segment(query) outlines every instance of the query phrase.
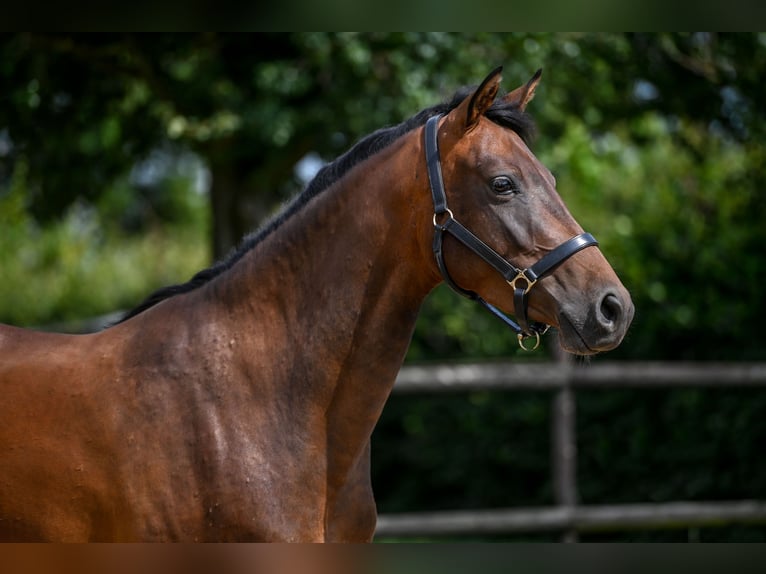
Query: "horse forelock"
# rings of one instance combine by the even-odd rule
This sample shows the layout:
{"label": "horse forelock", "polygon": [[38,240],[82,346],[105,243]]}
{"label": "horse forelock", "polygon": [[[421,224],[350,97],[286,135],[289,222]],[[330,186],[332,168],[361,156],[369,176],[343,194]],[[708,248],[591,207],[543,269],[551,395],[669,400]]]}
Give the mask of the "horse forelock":
{"label": "horse forelock", "polygon": [[[126,313],[118,322],[122,322],[141,313],[168,298],[195,290],[231,268],[246,254],[280,227],[287,220],[301,210],[310,200],[330,187],[358,164],[376,154],[416,128],[423,126],[430,117],[439,114],[446,114],[457,107],[476,87],[464,87],[455,92],[450,100],[425,109],[397,125],[379,129],[363,137],[347,151],[320,169],[304,190],[293,199],[280,213],[257,230],[245,236],[239,246],[231,250],[228,255],[208,268],[201,270],[185,283],[163,287],[150,295],[140,304]],[[529,144],[535,132],[535,124],[531,117],[517,106],[509,104],[498,98],[492,106],[485,112],[485,116],[494,123],[517,133],[525,143]]]}

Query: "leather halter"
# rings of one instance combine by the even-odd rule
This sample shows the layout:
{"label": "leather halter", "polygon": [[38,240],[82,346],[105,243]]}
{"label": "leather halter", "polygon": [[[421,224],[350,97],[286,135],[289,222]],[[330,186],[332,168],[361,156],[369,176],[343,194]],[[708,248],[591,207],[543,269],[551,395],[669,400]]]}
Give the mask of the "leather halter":
{"label": "leather halter", "polygon": [[[433,222],[435,230],[433,248],[438,267],[445,282],[457,293],[477,302],[512,329],[517,335],[519,345],[525,350],[531,351],[539,347],[540,337],[550,326],[537,322],[529,323],[527,316],[528,295],[533,286],[571,256],[587,247],[599,245],[597,241],[590,233],[582,233],[562,243],[528,268],[522,270],[506,260],[455,219],[454,215],[448,207],[442,173],[438,143],[438,125],[441,115],[435,115],[428,120],[425,127],[425,151],[429,180],[434,206]],[[514,291],[514,301],[515,321],[474,292],[458,286],[451,277],[447,269],[443,253],[443,237],[445,232],[449,233],[500,273]],[[526,347],[523,341],[528,338],[535,338],[534,346]]]}

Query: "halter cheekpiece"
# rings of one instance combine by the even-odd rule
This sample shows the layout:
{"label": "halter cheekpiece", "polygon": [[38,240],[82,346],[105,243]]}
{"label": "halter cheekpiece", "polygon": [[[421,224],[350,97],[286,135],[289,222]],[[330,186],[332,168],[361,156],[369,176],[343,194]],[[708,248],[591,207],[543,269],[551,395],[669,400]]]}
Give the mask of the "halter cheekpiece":
{"label": "halter cheekpiece", "polygon": [[[587,247],[599,245],[597,241],[590,233],[582,233],[562,243],[528,268],[522,270],[506,260],[455,219],[454,215],[448,207],[442,173],[438,143],[438,126],[441,115],[435,115],[428,120],[425,127],[425,152],[430,185],[434,206],[433,222],[435,231],[433,243],[434,254],[443,279],[456,292],[479,303],[516,333],[519,344],[524,350],[531,351],[539,346],[541,336],[549,329],[549,325],[537,322],[530,323],[527,317],[528,295],[537,282],[574,254]],[[443,255],[443,239],[445,231],[449,233],[500,273],[513,290],[514,298],[515,321],[474,292],[458,286],[449,275]],[[527,338],[534,338],[534,345],[530,347],[524,346]]]}

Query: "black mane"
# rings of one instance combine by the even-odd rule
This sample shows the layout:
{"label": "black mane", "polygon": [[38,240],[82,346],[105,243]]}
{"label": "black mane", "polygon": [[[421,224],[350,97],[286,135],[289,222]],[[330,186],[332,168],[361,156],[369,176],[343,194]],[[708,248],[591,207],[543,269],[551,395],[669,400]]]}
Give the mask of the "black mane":
{"label": "black mane", "polygon": [[[449,101],[423,110],[414,116],[395,126],[380,129],[366,136],[334,161],[324,166],[302,192],[293,199],[283,211],[258,230],[246,236],[238,247],[212,266],[197,273],[186,283],[161,288],[153,293],[139,305],[125,314],[118,322],[123,322],[168,298],[191,291],[210,281],[232,267],[251,249],[278,228],[288,219],[303,208],[311,199],[329,187],[345,175],[352,167],[375,154],[412,130],[424,125],[429,118],[438,114],[445,114],[455,108],[472,92],[473,88],[461,88]],[[497,124],[515,131],[527,144],[534,133],[534,124],[530,116],[513,105],[506,104],[499,99],[485,113],[486,117]]]}

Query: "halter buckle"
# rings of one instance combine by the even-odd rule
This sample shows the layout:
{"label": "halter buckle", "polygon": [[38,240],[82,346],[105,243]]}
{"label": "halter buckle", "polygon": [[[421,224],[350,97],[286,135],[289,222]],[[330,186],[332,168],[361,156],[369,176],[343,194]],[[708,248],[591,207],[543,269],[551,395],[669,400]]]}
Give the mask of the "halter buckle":
{"label": "halter buckle", "polygon": [[[539,347],[540,343],[540,333],[534,330],[532,335],[524,333],[517,333],[518,342],[519,346],[525,351],[530,352],[535,350]],[[534,338],[535,340],[534,346],[530,347],[525,346],[524,341],[527,339],[531,339]]]}
{"label": "halter buckle", "polygon": [[[531,281],[525,273],[526,270],[520,270],[516,276],[511,280],[506,282],[514,289],[514,292],[517,288],[522,290],[526,295],[537,282],[537,279]],[[526,282],[526,286],[522,289],[522,287],[518,286],[517,283],[520,279]]]}

